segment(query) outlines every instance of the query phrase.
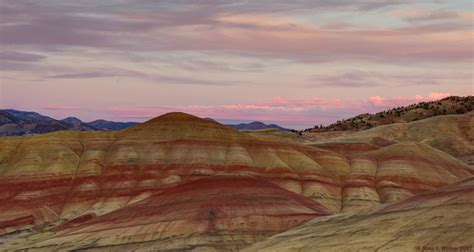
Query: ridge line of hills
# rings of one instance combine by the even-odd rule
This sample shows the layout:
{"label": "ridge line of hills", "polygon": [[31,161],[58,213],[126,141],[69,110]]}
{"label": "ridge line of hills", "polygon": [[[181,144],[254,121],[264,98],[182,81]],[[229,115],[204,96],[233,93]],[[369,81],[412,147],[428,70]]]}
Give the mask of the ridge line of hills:
{"label": "ridge line of hills", "polygon": [[84,122],[77,118],[73,117],[68,117],[61,120],[57,120],[47,116],[42,115],[36,112],[30,112],[11,109],[0,110],[0,136],[16,136],[45,133],[64,130],[91,131],[101,131],[120,130],[139,124],[134,122],[117,122],[102,120],[97,120],[89,122]]}

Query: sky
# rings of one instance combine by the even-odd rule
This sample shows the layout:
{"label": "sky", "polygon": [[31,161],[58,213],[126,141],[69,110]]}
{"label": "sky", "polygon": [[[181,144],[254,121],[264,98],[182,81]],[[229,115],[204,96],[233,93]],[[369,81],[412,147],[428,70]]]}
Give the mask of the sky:
{"label": "sky", "polygon": [[307,128],[368,112],[375,112],[394,107],[456,95],[474,95],[474,5],[469,0],[366,0],[362,1],[320,0],[246,0],[188,0],[68,0],[16,1],[0,0],[0,107],[39,112],[57,119],[74,116],[86,121],[101,119],[120,121],[144,121],[167,112],[181,111],[227,123],[258,120],[297,129]]}

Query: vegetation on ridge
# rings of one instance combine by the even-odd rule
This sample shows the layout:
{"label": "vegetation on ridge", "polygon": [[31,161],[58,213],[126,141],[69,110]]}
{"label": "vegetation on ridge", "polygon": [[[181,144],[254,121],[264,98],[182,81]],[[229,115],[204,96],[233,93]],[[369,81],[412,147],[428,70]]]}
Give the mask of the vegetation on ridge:
{"label": "vegetation on ridge", "polygon": [[386,111],[379,112],[375,114],[366,113],[347,119],[341,120],[327,126],[317,125],[315,127],[302,130],[305,132],[348,131],[346,130],[358,131],[372,128],[377,126],[403,122],[410,122],[441,115],[463,114],[472,111],[474,108],[474,96],[458,97],[460,96],[451,96],[440,100],[427,102],[422,102],[405,106],[393,108]]}

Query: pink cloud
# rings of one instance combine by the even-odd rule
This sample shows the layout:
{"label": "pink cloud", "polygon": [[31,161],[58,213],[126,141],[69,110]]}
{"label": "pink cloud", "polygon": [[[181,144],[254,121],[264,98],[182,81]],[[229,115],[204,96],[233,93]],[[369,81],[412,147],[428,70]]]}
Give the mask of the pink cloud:
{"label": "pink cloud", "polygon": [[399,11],[394,13],[396,17],[399,17],[405,20],[413,22],[420,21],[425,21],[446,20],[470,21],[474,20],[474,12],[470,11],[458,11],[442,9],[434,10],[424,10],[415,9],[407,11]]}
{"label": "pink cloud", "polygon": [[[442,23],[380,28],[344,25],[352,29],[342,29],[321,24],[317,25],[296,20],[251,12],[246,14],[227,12],[205,12],[200,16],[153,12],[134,13],[123,10],[120,14],[101,19],[78,15],[46,16],[39,16],[35,22],[9,26],[0,31],[1,42],[7,45],[27,45],[32,44],[66,46],[79,46],[130,52],[187,50],[198,51],[243,52],[253,54],[263,54],[276,57],[294,58],[300,60],[317,61],[322,59],[331,60],[350,57],[355,58],[386,60],[462,60],[471,59],[473,55],[472,45],[472,26],[468,23]],[[460,18],[472,19],[472,13],[459,14]],[[447,17],[454,14],[444,13],[434,13],[439,17]],[[81,29],[71,29],[77,26]]]}
{"label": "pink cloud", "polygon": [[220,17],[217,21],[226,20],[218,25],[208,26],[204,25],[194,29],[188,27],[177,29],[167,35],[174,38],[173,49],[194,49],[218,51],[222,50],[243,51],[285,57],[291,57],[309,60],[334,59],[348,56],[368,59],[417,60],[442,60],[469,59],[473,57],[472,42],[472,32],[468,24],[448,23],[415,25],[396,28],[385,28],[359,27],[349,30],[332,30],[322,29],[316,25],[298,22],[287,19],[275,19],[271,17],[246,15],[247,20],[240,16]]}
{"label": "pink cloud", "polygon": [[404,97],[400,96],[396,97],[386,98],[379,96],[374,96],[368,97],[369,103],[375,107],[382,108],[389,108],[394,107],[405,106],[411,104],[425,101],[429,101],[441,99],[452,95],[449,93],[431,92],[426,95],[417,95],[410,97]]}

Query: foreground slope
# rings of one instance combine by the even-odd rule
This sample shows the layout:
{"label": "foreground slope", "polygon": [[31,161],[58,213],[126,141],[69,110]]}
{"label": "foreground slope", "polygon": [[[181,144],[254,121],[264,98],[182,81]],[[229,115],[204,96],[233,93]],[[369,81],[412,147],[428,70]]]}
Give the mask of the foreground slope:
{"label": "foreground slope", "polygon": [[467,180],[429,192],[371,211],[355,214],[336,215],[322,219],[315,220],[251,246],[243,251],[423,251],[472,251],[474,244],[474,218],[474,178]]}
{"label": "foreground slope", "polygon": [[155,194],[144,200],[83,223],[69,222],[60,227],[60,231],[51,238],[26,246],[30,249],[67,250],[81,249],[136,250],[169,250],[204,249],[221,251],[226,250],[236,250],[261,239],[296,226],[305,221],[332,213],[328,209],[313,201],[295,193],[290,192],[263,180],[245,176],[214,176],[200,179],[167,189]]}

